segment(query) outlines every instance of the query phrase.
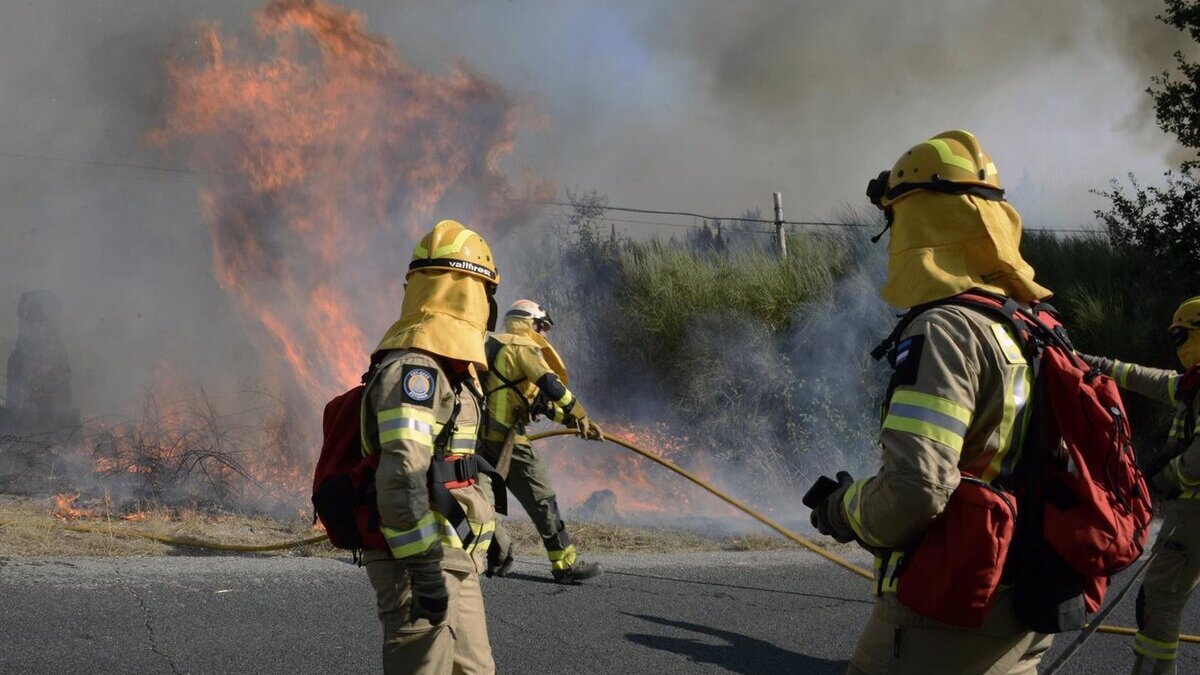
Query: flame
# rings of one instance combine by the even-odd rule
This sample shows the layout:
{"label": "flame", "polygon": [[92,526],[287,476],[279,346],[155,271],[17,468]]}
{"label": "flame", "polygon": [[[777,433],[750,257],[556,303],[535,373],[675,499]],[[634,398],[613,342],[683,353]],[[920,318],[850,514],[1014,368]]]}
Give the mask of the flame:
{"label": "flame", "polygon": [[[614,445],[605,445],[603,451],[595,444],[574,441],[556,442],[552,440],[540,455],[547,459],[559,497],[565,508],[576,508],[597,490],[610,490],[615,494],[617,513],[624,515],[635,514],[685,518],[689,516],[725,518],[741,514],[737,511],[684,478]],[[686,468],[699,477],[724,489],[707,459],[711,454],[687,437],[673,436],[665,423],[649,428],[639,428],[624,424],[605,424],[605,431]]]}
{"label": "flame", "polygon": [[[269,339],[260,344],[268,362],[286,361],[288,369],[279,387],[307,395],[295,407],[305,416],[318,419],[312,407],[359,381],[372,340],[395,319],[414,236],[451,212],[478,230],[493,231],[527,216],[509,199],[515,192],[504,168],[527,112],[497,85],[458,63],[444,73],[422,72],[405,61],[386,38],[367,32],[363,15],[314,0],[274,0],[256,15],[256,43],[247,50],[210,24],[198,30],[200,53],[189,59],[169,59],[166,68],[171,92],[162,122],[148,138],[169,152],[178,152],[207,179],[199,197],[211,231],[214,277]],[[545,194],[551,186],[527,178],[526,193]]]}
{"label": "flame", "polygon": [[65,521],[75,519],[92,516],[93,514],[90,510],[75,507],[74,505],[80,496],[80,493],[69,494],[65,493],[61,493],[54,496],[55,507],[52,513],[55,517]]}

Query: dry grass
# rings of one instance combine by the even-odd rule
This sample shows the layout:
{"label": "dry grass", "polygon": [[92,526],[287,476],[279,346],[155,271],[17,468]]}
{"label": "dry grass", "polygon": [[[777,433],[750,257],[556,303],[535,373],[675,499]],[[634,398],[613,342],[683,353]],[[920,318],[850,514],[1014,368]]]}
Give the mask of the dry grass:
{"label": "dry grass", "polygon": [[[55,515],[55,499],[0,495],[0,556],[29,557],[68,556],[94,556],[107,557],[168,555],[176,551],[199,555],[203,550],[187,546],[175,546],[144,538],[134,533],[252,545],[298,540],[315,534],[305,517],[285,522],[264,517],[205,513],[195,510],[155,507],[136,512],[136,520],[126,519],[132,514],[106,513],[101,502],[80,505],[88,513],[65,519]],[[661,553],[711,551],[754,551],[790,548],[793,544],[770,534],[711,536],[679,530],[638,527],[620,527],[584,522],[567,523],[577,547],[587,552]],[[522,519],[506,519],[504,525],[516,544],[518,555],[542,555],[542,541],[529,521]],[[272,555],[342,557],[348,554],[323,542],[271,553]],[[95,530],[87,532],[71,531],[72,527]]]}
{"label": "dry grass", "polygon": [[[567,521],[567,529],[575,545],[585,552],[657,553],[712,551],[756,551],[794,548],[793,544],[778,536],[757,533],[732,536],[710,536],[682,530],[605,525],[588,522]],[[544,555],[544,548],[540,537],[530,521],[522,519],[507,519],[503,526],[513,539],[516,552],[520,555]]]}
{"label": "dry grass", "polygon": [[[157,507],[137,512],[135,521],[123,519],[121,514],[104,513],[102,509],[89,508],[92,514],[64,519],[55,515],[54,498],[40,499],[0,495],[0,556],[38,557],[45,556],[143,556],[164,555],[176,550],[198,554],[199,548],[176,547],[131,534],[143,533],[161,536],[192,538],[235,544],[261,544],[296,540],[314,535],[311,525],[304,519],[286,522],[259,517],[204,513],[192,510]],[[276,555],[323,556],[338,556],[343,554],[327,544],[317,544],[279,551]],[[89,532],[70,531],[71,526],[96,530]]]}

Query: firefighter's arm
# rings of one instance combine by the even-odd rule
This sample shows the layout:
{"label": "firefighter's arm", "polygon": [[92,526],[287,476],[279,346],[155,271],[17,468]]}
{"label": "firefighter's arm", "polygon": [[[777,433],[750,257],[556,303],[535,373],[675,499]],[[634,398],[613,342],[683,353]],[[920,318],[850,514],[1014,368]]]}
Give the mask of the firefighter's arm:
{"label": "firefighter's arm", "polygon": [[382,453],[376,475],[377,500],[382,530],[394,558],[412,562],[439,561],[442,557],[442,550],[437,536],[438,528],[430,503],[426,476],[431,462],[436,422],[434,410],[442,394],[437,371],[430,367],[396,362],[386,368],[369,394],[378,429],[377,445]]}
{"label": "firefighter's arm", "polygon": [[[1154,487],[1165,494],[1170,495],[1200,487],[1200,436],[1196,436],[1184,452],[1170,461],[1163,470],[1151,478]],[[1177,433],[1181,433],[1182,421],[1178,415],[1172,425],[1171,436],[1174,441]]]}
{"label": "firefighter's arm", "polygon": [[552,370],[547,363],[539,350],[531,349],[522,349],[517,360],[525,375],[538,389],[550,405],[550,418],[554,421],[570,427],[577,427],[587,438],[598,439],[601,435],[600,429],[588,417],[583,405]]}
{"label": "firefighter's arm", "polygon": [[1158,401],[1175,406],[1178,402],[1177,397],[1182,376],[1171,370],[1153,368],[1106,358],[1080,353],[1080,357],[1091,366],[1112,377],[1122,389],[1126,389]]}
{"label": "firefighter's arm", "polygon": [[897,348],[896,386],[884,418],[879,438],[882,448],[882,467],[877,475],[854,482],[841,495],[841,513],[859,541],[871,548],[899,548],[913,542],[943,509],[960,480],[958,465],[965,435],[973,417],[981,356],[978,343],[953,337],[970,333],[964,318],[939,312],[938,318],[920,318],[911,325]]}

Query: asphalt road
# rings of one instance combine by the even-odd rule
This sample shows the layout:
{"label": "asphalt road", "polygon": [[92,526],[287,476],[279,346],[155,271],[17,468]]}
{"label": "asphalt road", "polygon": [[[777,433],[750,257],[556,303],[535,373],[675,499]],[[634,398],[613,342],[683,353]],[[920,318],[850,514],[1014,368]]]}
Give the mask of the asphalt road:
{"label": "asphalt road", "polygon": [[[377,671],[379,634],[372,593],[363,572],[347,562],[324,559],[232,557],[164,557],[136,559],[0,559],[0,673],[343,673]],[[513,578],[484,581],[490,633],[501,673],[842,673],[872,603],[867,583],[802,551],[776,552],[603,557],[608,574],[586,585],[568,588],[550,583],[544,561],[523,561]],[[1097,635],[1063,673],[1122,673],[1128,671],[1130,638]],[[1200,645],[1183,647],[1179,672],[1200,672]],[[1132,596],[1114,617],[1116,622],[1131,625]],[[1192,609],[1184,625],[1200,633],[1200,616]],[[1073,636],[1059,636],[1059,649]]]}

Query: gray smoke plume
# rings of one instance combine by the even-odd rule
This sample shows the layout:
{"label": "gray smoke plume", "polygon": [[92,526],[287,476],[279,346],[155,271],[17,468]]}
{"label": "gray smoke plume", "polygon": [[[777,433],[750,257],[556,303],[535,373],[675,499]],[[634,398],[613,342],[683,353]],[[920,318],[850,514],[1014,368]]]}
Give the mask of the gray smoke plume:
{"label": "gray smoke plume", "polygon": [[[727,214],[783,191],[788,218],[823,218],[847,203],[860,204],[863,183],[911,144],[947,127],[976,130],[1011,185],[1022,175],[1054,192],[1042,200],[1068,224],[1083,222],[1095,205],[1085,191],[1129,170],[1156,173],[1177,150],[1151,123],[1145,89],[1150,75],[1172,67],[1171,53],[1192,43],[1154,20],[1159,2],[1063,2],[952,0],[920,3],[743,1],[431,3],[364,0],[341,4],[361,10],[371,31],[386,35],[416,69],[447,74],[458,60],[543,118],[521,132],[510,168],[608,194],[616,204]],[[113,412],[138,417],[149,385],[165,386],[171,399],[193,399],[196,385],[216,394],[254,389],[265,358],[256,330],[213,277],[213,238],[196,195],[209,178],[145,142],[146,132],[160,124],[168,96],[165,61],[194,51],[197,23],[210,22],[252,44],[259,1],[107,0],[2,1],[0,11],[0,357],[16,340],[18,300],[23,291],[44,287],[62,298],[61,330],[71,363],[75,399],[85,419]],[[557,252],[534,220],[495,245],[502,258],[532,271]],[[795,344],[816,345],[832,328],[800,320]],[[702,320],[689,340],[718,347]],[[401,237],[387,254],[404,260],[412,243]],[[583,311],[577,298],[563,297],[565,319]],[[381,317],[366,339],[372,341],[392,317]],[[529,294],[507,285],[506,301]],[[845,297],[836,306],[859,306]]]}

